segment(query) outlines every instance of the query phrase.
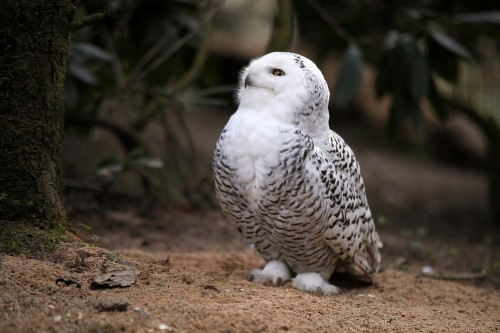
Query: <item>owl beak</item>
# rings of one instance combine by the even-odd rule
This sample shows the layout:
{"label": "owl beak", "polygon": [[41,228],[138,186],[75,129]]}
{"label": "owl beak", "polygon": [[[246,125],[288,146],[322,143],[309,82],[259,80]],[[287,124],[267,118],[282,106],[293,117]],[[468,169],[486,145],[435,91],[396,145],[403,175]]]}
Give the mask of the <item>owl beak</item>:
{"label": "owl beak", "polygon": [[247,75],[244,81],[245,90],[249,84],[251,87],[252,83],[250,75]]}

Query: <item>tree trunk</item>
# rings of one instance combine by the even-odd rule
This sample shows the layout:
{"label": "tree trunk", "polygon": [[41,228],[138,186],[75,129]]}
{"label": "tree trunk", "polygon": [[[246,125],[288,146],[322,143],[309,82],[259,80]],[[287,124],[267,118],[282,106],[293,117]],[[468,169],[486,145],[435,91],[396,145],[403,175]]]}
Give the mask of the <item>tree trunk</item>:
{"label": "tree trunk", "polygon": [[60,157],[63,134],[63,116],[64,112],[63,89],[74,9],[73,2],[69,0],[48,1],[44,0],[2,0],[0,4],[0,222],[0,251],[8,253],[25,253],[29,255],[40,255],[55,246],[63,234],[66,224],[66,217],[62,201],[62,189]]}

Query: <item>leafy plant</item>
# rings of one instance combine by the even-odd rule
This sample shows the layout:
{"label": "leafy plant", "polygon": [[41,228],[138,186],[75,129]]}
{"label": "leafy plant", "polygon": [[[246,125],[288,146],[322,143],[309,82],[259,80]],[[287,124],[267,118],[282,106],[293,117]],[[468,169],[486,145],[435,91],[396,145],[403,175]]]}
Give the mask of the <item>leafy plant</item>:
{"label": "leafy plant", "polygon": [[[116,183],[117,175],[131,172],[138,175],[145,190],[167,201],[171,199],[175,188],[183,189],[194,186],[193,182],[200,181],[200,176],[192,160],[193,150],[192,145],[181,143],[190,141],[181,110],[197,106],[220,106],[224,101],[212,96],[228,91],[228,87],[217,87],[187,90],[201,72],[208,55],[208,38],[211,22],[223,1],[157,0],[115,0],[110,2],[84,1],[78,8],[79,14],[76,20],[65,87],[66,121],[68,128],[84,134],[97,127],[116,135],[124,152],[113,153],[98,164],[96,174],[102,189],[107,190]],[[150,146],[143,138],[143,133],[153,122],[163,127],[167,150],[160,155],[173,157],[167,159],[154,155]],[[160,170],[161,174],[149,170]]]}

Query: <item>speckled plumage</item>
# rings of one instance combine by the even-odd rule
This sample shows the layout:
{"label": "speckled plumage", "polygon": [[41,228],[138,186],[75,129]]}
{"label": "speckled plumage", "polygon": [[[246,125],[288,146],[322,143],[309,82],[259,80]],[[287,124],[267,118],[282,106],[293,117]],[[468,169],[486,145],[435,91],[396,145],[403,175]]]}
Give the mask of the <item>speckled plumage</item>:
{"label": "speckled plumage", "polygon": [[238,92],[239,107],[222,132],[215,149],[213,163],[216,193],[225,216],[237,225],[238,229],[268,263],[264,269],[251,271],[250,279],[263,283],[280,284],[293,276],[290,270],[297,275],[292,284],[298,289],[323,294],[337,294],[338,288],[326,282],[336,269],[371,279],[378,269],[380,258],[378,248],[382,245],[375,229],[359,167],[352,151],[339,135],[329,129],[328,114],[329,89],[323,76],[315,64],[305,57],[291,53],[280,52],[268,54],[254,60],[242,71]]}

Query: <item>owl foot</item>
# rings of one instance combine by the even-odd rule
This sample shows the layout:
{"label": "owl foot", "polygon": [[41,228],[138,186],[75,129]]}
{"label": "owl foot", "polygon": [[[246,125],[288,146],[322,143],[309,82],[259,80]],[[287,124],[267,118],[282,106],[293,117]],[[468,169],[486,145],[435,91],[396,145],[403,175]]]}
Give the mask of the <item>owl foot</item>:
{"label": "owl foot", "polygon": [[290,270],[286,264],[280,261],[274,260],[268,262],[263,269],[254,269],[248,274],[247,279],[248,281],[260,283],[266,285],[280,286],[286,282],[290,279],[292,275]]}
{"label": "owl foot", "polygon": [[340,293],[341,289],[327,282],[317,273],[308,272],[306,273],[299,273],[296,277],[292,279],[292,286],[297,289],[303,291],[315,294],[319,296],[324,295],[332,295]]}

